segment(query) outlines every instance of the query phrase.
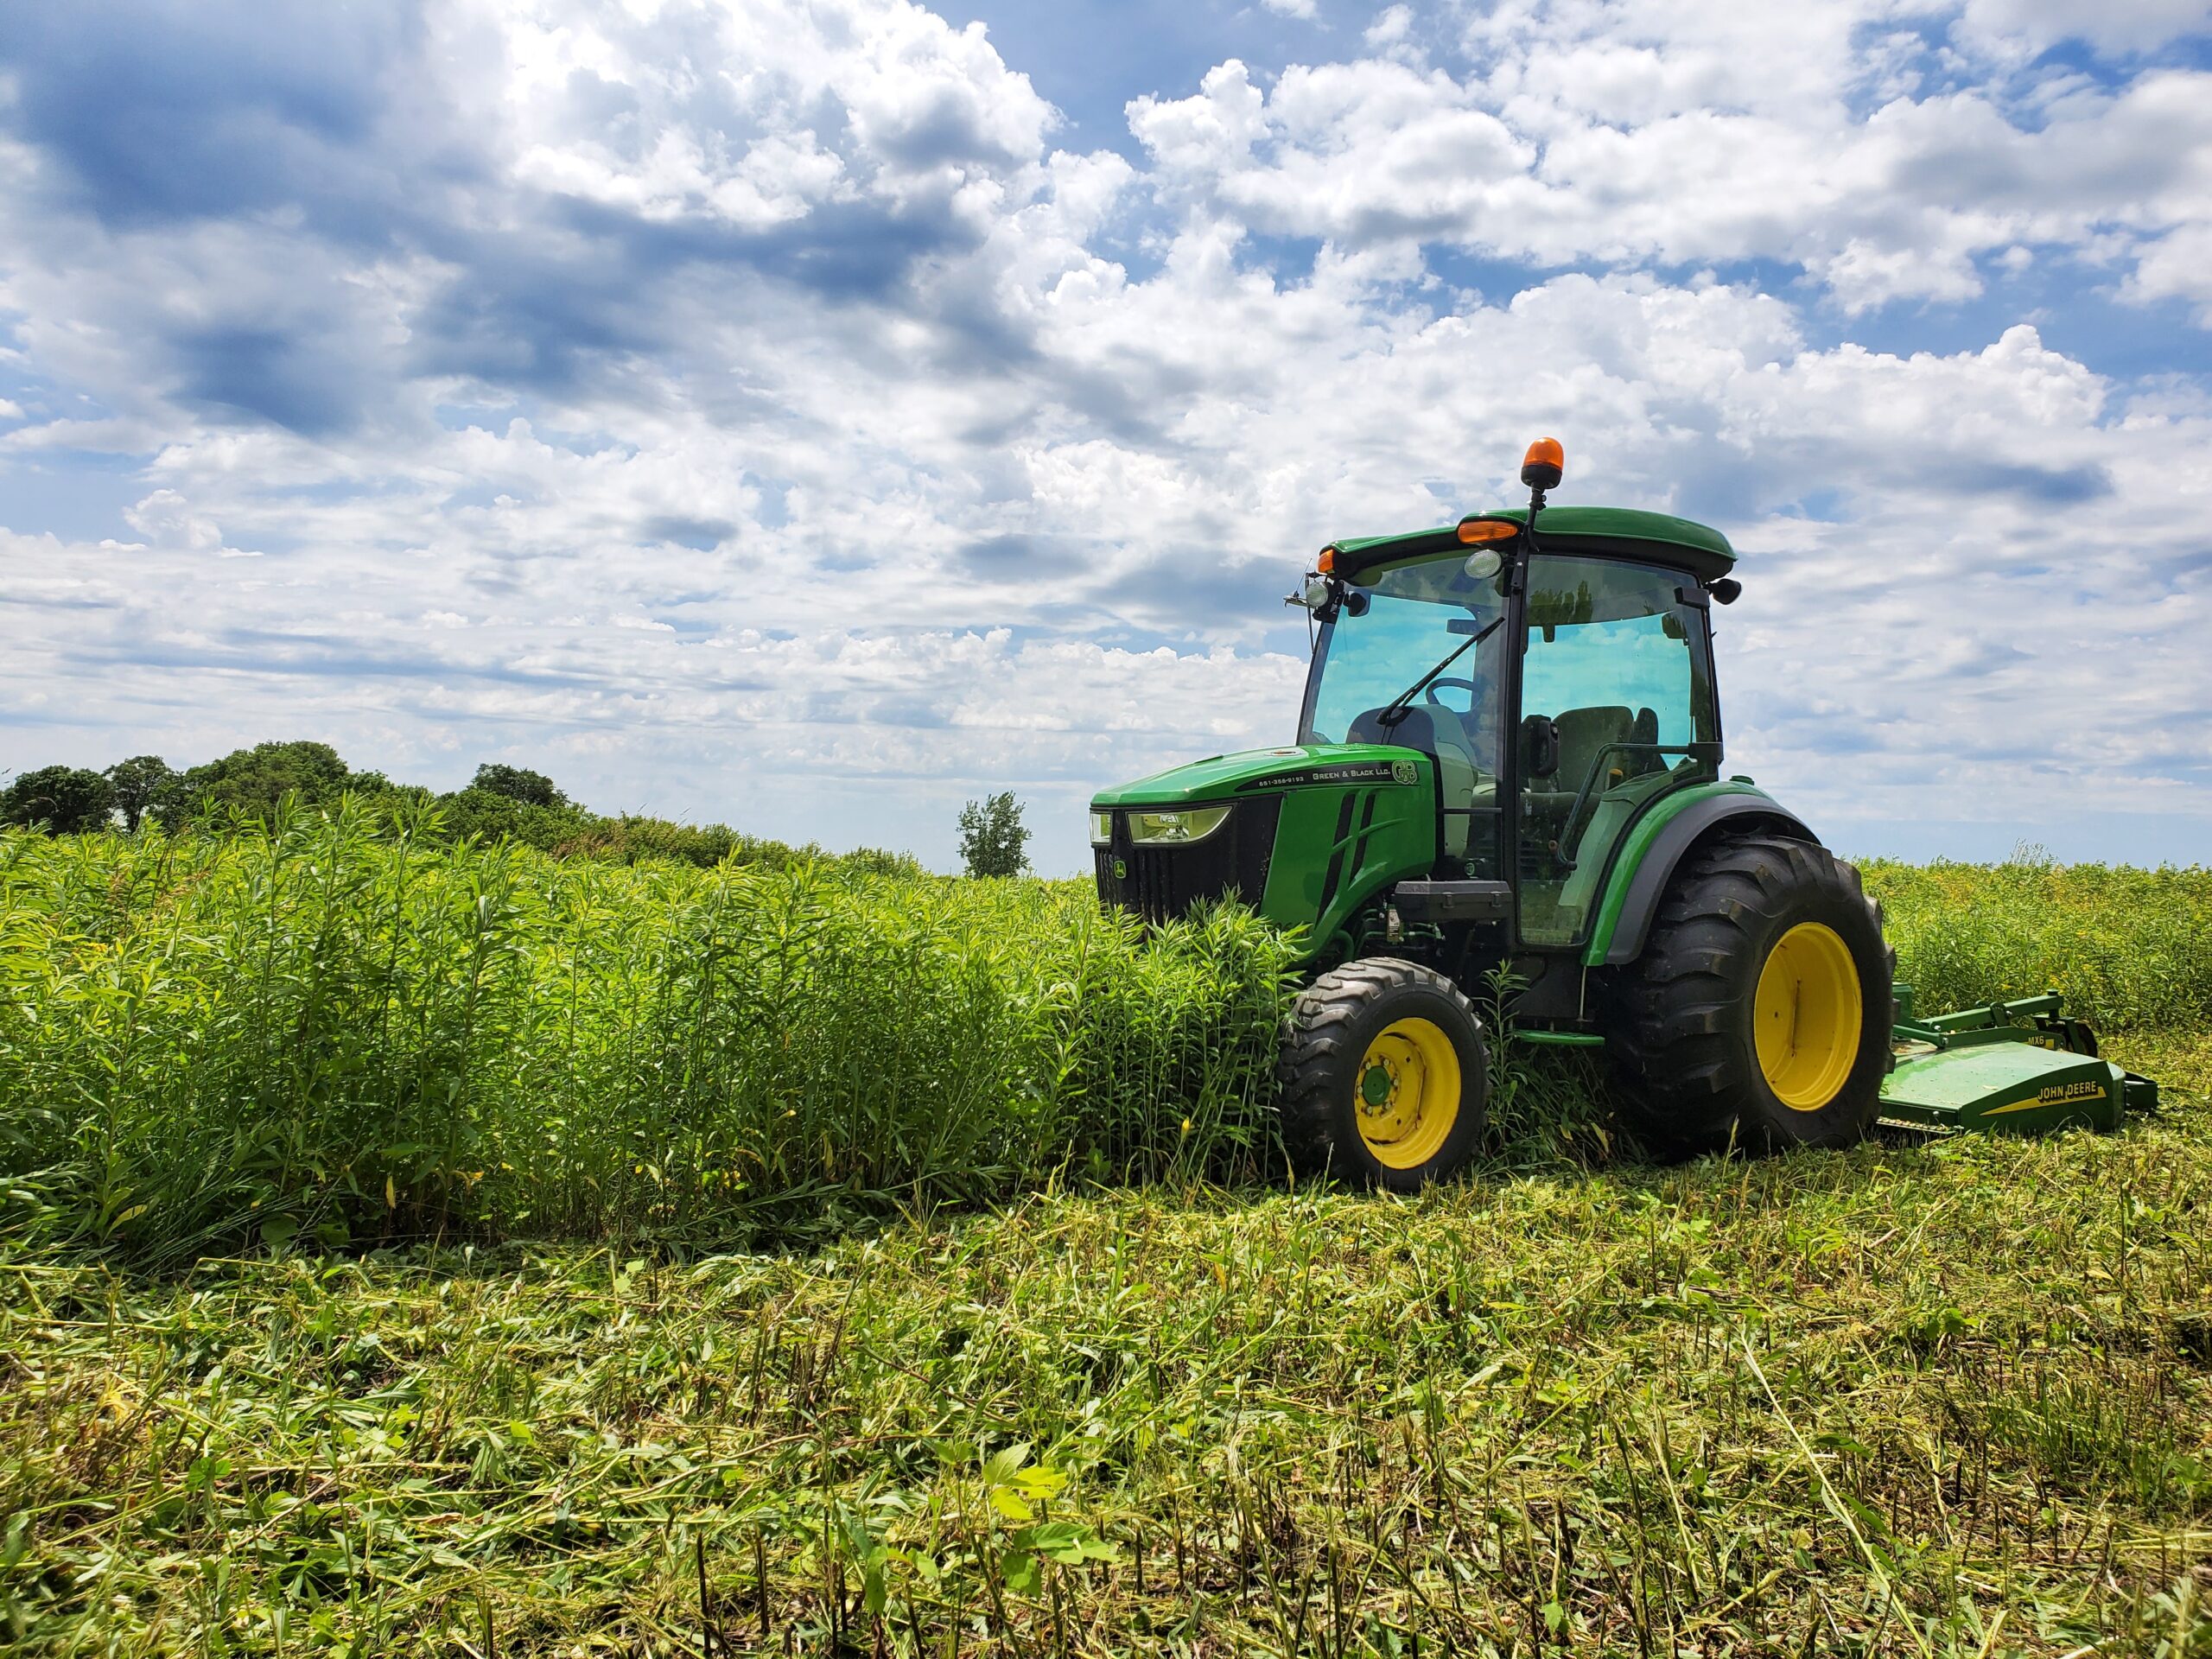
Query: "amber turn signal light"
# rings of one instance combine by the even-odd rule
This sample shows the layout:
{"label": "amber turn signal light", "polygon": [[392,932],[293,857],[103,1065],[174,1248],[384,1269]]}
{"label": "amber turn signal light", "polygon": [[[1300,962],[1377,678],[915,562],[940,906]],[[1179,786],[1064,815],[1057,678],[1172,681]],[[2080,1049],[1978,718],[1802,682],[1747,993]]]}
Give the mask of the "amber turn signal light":
{"label": "amber turn signal light", "polygon": [[1464,544],[1474,544],[1509,540],[1519,533],[1522,528],[1519,523],[1510,519],[1472,517],[1461,520],[1457,528],[1458,539]]}
{"label": "amber turn signal light", "polygon": [[1322,575],[1333,573],[1337,549],[1332,545],[1322,550],[1317,560],[1316,569]]}
{"label": "amber turn signal light", "polygon": [[1526,451],[1520,480],[1530,488],[1548,490],[1557,486],[1563,477],[1563,447],[1556,438],[1544,437],[1534,442]]}

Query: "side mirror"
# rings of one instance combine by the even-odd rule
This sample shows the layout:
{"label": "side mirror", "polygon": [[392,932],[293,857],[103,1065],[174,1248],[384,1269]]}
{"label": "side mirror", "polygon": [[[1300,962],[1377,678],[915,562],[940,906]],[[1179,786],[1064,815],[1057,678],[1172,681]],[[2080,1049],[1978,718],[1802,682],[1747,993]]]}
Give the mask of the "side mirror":
{"label": "side mirror", "polygon": [[1523,778],[1548,779],[1556,773],[1560,758],[1559,732],[1555,722],[1550,716],[1535,714],[1525,717],[1520,728],[1520,760]]}
{"label": "side mirror", "polygon": [[1707,584],[1707,590],[1714,601],[1724,606],[1732,605],[1740,594],[1742,588],[1740,582],[1732,577],[1724,576]]}

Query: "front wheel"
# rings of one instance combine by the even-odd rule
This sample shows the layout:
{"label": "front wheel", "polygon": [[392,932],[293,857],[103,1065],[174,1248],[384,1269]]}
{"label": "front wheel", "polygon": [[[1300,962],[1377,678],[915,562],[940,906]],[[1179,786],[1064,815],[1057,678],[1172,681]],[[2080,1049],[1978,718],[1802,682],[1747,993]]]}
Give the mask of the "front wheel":
{"label": "front wheel", "polygon": [[1278,1070],[1285,1143],[1297,1168],[1401,1192],[1414,1192],[1463,1167],[1481,1141],[1488,1071],[1480,1022],[1468,1001],[1446,976],[1402,958],[1356,959],[1319,976],[1294,1002],[1285,1029]]}
{"label": "front wheel", "polygon": [[1723,842],[1697,853],[1676,873],[1641,957],[1616,981],[1609,1045],[1621,1076],[1628,1115],[1643,1139],[1662,1153],[1691,1154],[1734,1143],[1753,1151],[1852,1145],[1865,1137],[1878,1109],[1880,1088],[1890,1065],[1894,957],[1884,940],[1879,908],[1865,896],[1856,870],[1817,845],[1775,837],[1756,836]]}

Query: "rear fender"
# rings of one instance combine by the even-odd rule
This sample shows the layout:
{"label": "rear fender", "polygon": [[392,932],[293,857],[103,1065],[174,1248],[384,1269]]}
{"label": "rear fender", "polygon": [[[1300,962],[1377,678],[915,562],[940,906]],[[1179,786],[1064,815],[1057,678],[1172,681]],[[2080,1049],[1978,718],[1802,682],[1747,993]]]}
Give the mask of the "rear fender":
{"label": "rear fender", "polygon": [[1821,845],[1818,836],[1762,791],[1744,783],[1704,785],[1662,798],[1631,827],[1611,873],[1583,957],[1586,966],[1618,965],[1633,962],[1641,954],[1655,915],[1679,863],[1702,844],[1723,834],[1763,832]]}

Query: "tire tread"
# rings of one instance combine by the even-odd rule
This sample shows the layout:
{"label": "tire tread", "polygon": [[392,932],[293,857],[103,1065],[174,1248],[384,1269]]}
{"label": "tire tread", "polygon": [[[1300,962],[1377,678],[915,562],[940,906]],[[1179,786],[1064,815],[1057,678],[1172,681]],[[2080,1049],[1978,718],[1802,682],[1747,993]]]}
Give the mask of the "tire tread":
{"label": "tire tread", "polygon": [[[1281,1135],[1294,1166],[1306,1174],[1347,1173],[1336,1089],[1341,1084],[1344,1037],[1376,1001],[1411,987],[1431,993],[1454,1007],[1473,1032],[1479,1053],[1484,1027],[1471,1001],[1446,976],[1421,964],[1397,957],[1364,957],[1324,972],[1295,999],[1286,1019],[1276,1069]],[[1481,1079],[1477,1078],[1477,1114],[1480,1113]]]}
{"label": "tire tread", "polygon": [[[1824,888],[1863,904],[1889,972],[1877,995],[1871,986],[1862,1016],[1886,1033],[1894,1021],[1894,951],[1883,934],[1880,906],[1866,896],[1857,869],[1815,844],[1770,834],[1723,838],[1694,851],[1675,873],[1640,958],[1615,981],[1609,1046],[1623,1091],[1625,1115],[1642,1138],[1662,1152],[1694,1154],[1738,1142],[1753,1150],[1774,1150],[1780,1142],[1745,1106],[1738,1021],[1745,992],[1728,969],[1751,957],[1754,940],[1787,920],[1803,894]],[[1871,1123],[1878,1096],[1871,1090],[1850,1139],[1858,1139]]]}

